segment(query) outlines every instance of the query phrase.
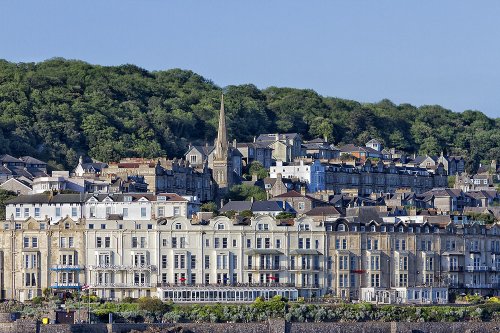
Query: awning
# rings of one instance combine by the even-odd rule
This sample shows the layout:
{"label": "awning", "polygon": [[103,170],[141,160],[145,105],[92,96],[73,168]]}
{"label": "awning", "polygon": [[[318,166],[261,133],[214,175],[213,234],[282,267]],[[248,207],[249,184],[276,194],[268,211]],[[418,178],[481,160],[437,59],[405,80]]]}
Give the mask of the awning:
{"label": "awning", "polygon": [[290,254],[293,255],[322,255],[322,253],[317,250],[313,249],[297,249],[290,251]]}
{"label": "awning", "polygon": [[265,254],[281,255],[284,253],[276,249],[253,249],[246,251],[247,256],[248,255]]}

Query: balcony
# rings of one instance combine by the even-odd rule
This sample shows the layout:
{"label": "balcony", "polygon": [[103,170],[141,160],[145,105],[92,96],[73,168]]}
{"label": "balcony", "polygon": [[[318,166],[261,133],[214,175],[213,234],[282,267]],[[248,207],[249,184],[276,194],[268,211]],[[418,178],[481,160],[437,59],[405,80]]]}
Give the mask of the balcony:
{"label": "balcony", "polygon": [[156,270],[156,266],[154,265],[119,265],[103,264],[101,265],[90,265],[87,267],[91,270],[110,270],[114,271],[133,270],[145,270],[152,271]]}
{"label": "balcony", "polygon": [[72,271],[83,270],[85,266],[81,265],[52,265],[50,269],[50,270],[55,271]]}
{"label": "balcony", "polygon": [[304,284],[295,286],[298,288],[309,289],[319,289],[320,287],[320,285],[316,283],[306,283]]}
{"label": "balcony", "polygon": [[445,271],[454,272],[462,272],[464,271],[464,267],[462,266],[449,266],[444,268]]}
{"label": "balcony", "polygon": [[465,284],[466,289],[467,288],[474,289],[495,289],[499,288],[500,284],[500,283],[480,283],[478,284]]}
{"label": "balcony", "polygon": [[489,266],[483,265],[470,265],[465,267],[468,272],[485,272],[489,271]]}
{"label": "balcony", "polygon": [[491,269],[492,271],[496,272],[500,272],[500,266],[492,266]]}
{"label": "balcony", "polygon": [[100,289],[105,288],[152,288],[153,284],[148,282],[146,283],[116,283],[112,282],[114,283],[97,283],[92,285],[92,288]]}
{"label": "balcony", "polygon": [[322,270],[321,266],[313,265],[314,266],[310,266],[304,265],[306,266],[298,265],[291,265],[288,270],[293,271],[318,271]]}
{"label": "balcony", "polygon": [[287,270],[287,267],[285,266],[273,265],[265,265],[255,266],[251,265],[253,266],[245,266],[245,270],[252,271],[283,271]]}
{"label": "balcony", "polygon": [[57,282],[52,285],[51,286],[52,289],[80,289],[81,287],[82,286],[78,283],[74,282]]}
{"label": "balcony", "polygon": [[159,288],[173,288],[177,287],[182,288],[186,287],[195,288],[218,287],[216,288],[231,287],[240,287],[251,288],[256,287],[254,288],[265,287],[295,287],[295,284],[289,283],[280,283],[270,282],[268,283],[228,283],[224,284],[220,283],[221,284],[201,284],[179,283],[158,283],[155,285]]}

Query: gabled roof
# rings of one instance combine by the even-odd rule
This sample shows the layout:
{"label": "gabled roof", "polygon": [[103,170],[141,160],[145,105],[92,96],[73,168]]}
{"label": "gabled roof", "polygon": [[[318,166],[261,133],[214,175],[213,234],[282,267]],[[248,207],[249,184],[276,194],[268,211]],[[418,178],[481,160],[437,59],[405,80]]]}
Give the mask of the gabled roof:
{"label": "gabled roof", "polygon": [[326,216],[337,215],[341,215],[341,214],[335,207],[331,206],[323,206],[319,207],[316,207],[312,209],[305,213],[305,215],[310,216]]}
{"label": "gabled roof", "polygon": [[182,201],[187,202],[188,200],[179,195],[175,193],[161,193],[156,195],[156,199],[158,202],[158,197],[161,196],[167,197],[165,201]]}
{"label": "gabled roof", "polygon": [[266,211],[271,212],[284,211],[279,201],[257,201],[252,204],[252,211]]}
{"label": "gabled roof", "polygon": [[30,156],[23,156],[18,159],[28,164],[39,164],[46,165],[47,163],[37,159]]}
{"label": "gabled roof", "polygon": [[22,161],[10,155],[6,154],[2,155],[0,155],[0,163],[21,163]]}
{"label": "gabled roof", "polygon": [[225,213],[223,212],[234,211],[239,212],[247,210],[252,210],[252,202],[248,201],[231,201],[227,203],[220,209],[220,212]]}
{"label": "gabled roof", "polygon": [[287,192],[286,192],[276,196],[273,198],[290,198],[294,197],[298,198],[301,197],[305,197],[298,192],[294,190],[292,190]]}

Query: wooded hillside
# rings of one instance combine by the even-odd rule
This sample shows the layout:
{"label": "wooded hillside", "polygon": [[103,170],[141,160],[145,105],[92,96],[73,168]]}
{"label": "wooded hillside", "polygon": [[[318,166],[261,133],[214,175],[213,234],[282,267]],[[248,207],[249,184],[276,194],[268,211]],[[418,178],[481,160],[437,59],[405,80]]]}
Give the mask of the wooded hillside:
{"label": "wooded hillside", "polygon": [[109,67],[91,65],[84,62],[57,58],[38,63],[12,63],[0,60],[0,152],[16,156],[31,155],[50,162],[52,167],[63,168],[76,165],[79,154],[85,154],[102,161],[111,161],[127,156],[153,157],[163,155],[170,157],[183,155],[189,143],[202,144],[207,141],[211,143],[216,136],[217,120],[221,92],[224,91],[229,137],[240,141],[251,141],[259,133],[298,132],[308,139],[324,135],[335,144],[348,143],[363,144],[372,138],[378,138],[388,147],[393,147],[410,152],[436,154],[443,150],[447,153],[465,156],[469,169],[477,167],[480,162],[500,157],[500,118],[492,119],[477,111],[455,113],[438,106],[426,106],[416,107],[409,104],[396,105],[387,99],[373,104],[363,104],[355,101],[321,96],[312,90],[272,87],[262,90],[250,84],[222,88],[191,71],[175,69],[165,71],[151,72],[132,65]]}

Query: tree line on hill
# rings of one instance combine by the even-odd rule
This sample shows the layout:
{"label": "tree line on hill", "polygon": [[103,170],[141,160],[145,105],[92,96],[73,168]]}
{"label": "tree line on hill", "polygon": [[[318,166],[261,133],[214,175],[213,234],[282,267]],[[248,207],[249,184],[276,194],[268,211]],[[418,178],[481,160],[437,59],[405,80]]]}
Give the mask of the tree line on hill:
{"label": "tree line on hill", "polygon": [[313,90],[271,87],[262,90],[251,84],[233,85],[222,88],[192,71],[176,69],[150,72],[133,65],[108,67],[88,64],[82,61],[55,58],[39,63],[16,63],[0,60],[0,154],[29,155],[46,160],[53,169],[74,167],[82,154],[106,162],[132,156],[147,157],[166,156],[170,158],[183,156],[189,144],[212,143],[216,135],[220,95],[224,92],[229,139],[247,143],[260,133],[295,132],[302,134],[305,140],[323,136],[335,144],[351,143],[362,145],[372,138],[377,138],[387,147],[393,147],[411,153],[435,155],[443,151],[448,154],[465,156],[468,170],[474,170],[481,162],[500,158],[500,118],[492,119],[477,111],[468,110],[461,113],[455,113],[437,105],[415,106],[408,104],[397,105],[387,99],[376,103],[364,103],[338,98],[321,96]]}

